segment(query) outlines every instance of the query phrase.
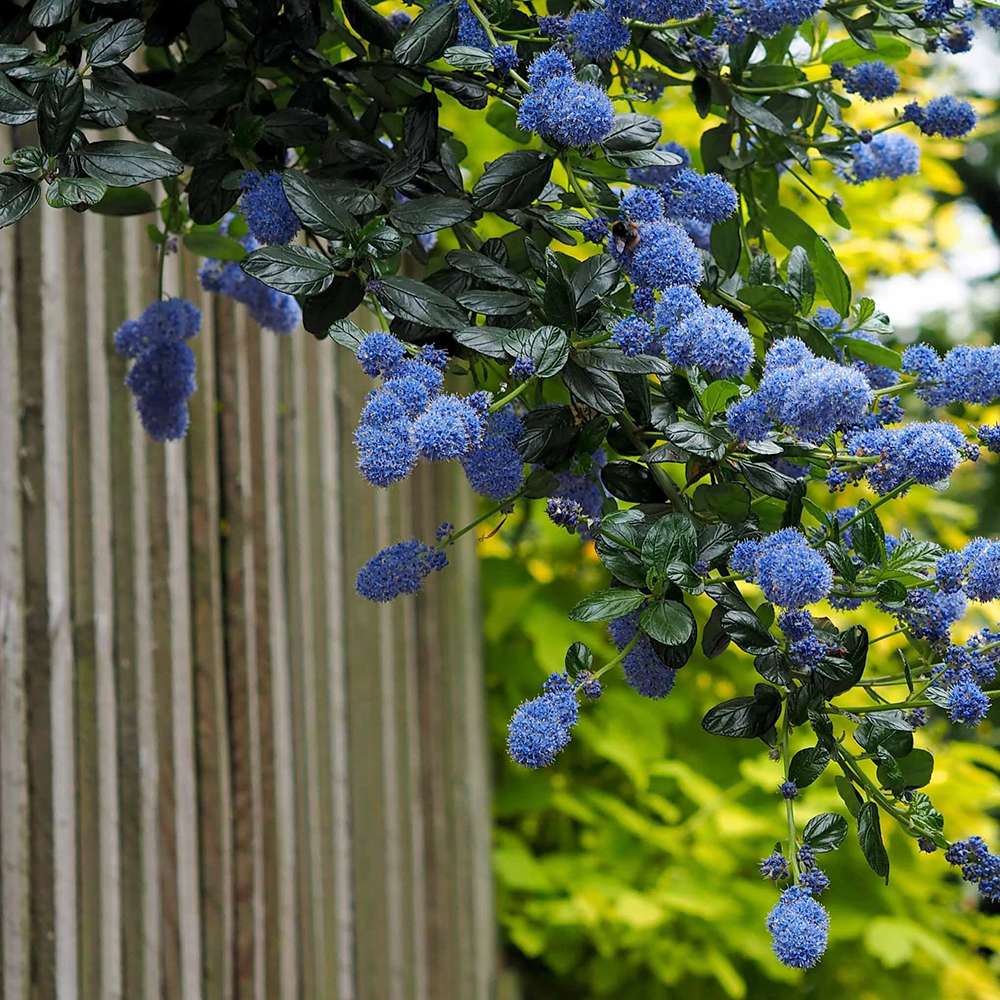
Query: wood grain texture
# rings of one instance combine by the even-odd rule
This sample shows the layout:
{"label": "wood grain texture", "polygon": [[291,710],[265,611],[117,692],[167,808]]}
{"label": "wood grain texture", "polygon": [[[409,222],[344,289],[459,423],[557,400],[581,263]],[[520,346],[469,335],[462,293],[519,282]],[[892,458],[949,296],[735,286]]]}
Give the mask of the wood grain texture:
{"label": "wood grain texture", "polygon": [[[112,331],[156,297],[156,253],[144,234],[149,219],[78,216],[40,207],[16,229],[0,230],[0,466],[14,472],[0,478],[0,996],[5,1000],[198,1000],[488,1000],[493,985],[493,928],[489,908],[488,811],[472,548],[455,553],[449,570],[428,581],[425,595],[383,607],[366,603],[353,590],[357,568],[379,548],[407,537],[430,538],[437,522],[472,510],[455,469],[423,470],[412,482],[376,495],[357,473],[351,433],[370,383],[344,350],[299,331],[288,338],[256,327],[243,307],[201,292],[192,260],[167,258],[166,292],[186,295],[203,309],[203,330],[193,341],[199,379],[187,440],[162,446],[146,437],[123,382],[129,363],[114,352]],[[0,153],[17,140],[10,130],[0,130]]]}

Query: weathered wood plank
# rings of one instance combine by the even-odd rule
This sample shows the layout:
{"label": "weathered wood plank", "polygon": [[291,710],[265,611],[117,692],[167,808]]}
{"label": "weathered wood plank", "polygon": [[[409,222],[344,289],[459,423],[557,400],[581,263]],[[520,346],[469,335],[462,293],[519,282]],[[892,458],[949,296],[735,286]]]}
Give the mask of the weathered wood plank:
{"label": "weathered wood plank", "polygon": [[[28,993],[30,972],[29,887],[29,798],[27,744],[27,701],[25,667],[25,593],[22,527],[21,446],[20,414],[22,402],[21,367],[18,354],[23,314],[19,294],[19,264],[15,229],[0,230],[0,316],[4,317],[5,334],[0,342],[0,467],[9,471],[0,477],[0,693],[0,867],[2,871],[0,899],[2,942],[2,989],[5,1000],[24,1000]],[[13,132],[5,127],[0,130],[0,157],[9,154]]]}
{"label": "weathered wood plank", "polygon": [[103,257],[108,245],[105,220],[89,214],[84,219],[84,258],[87,263],[86,319],[87,372],[91,437],[90,487],[94,514],[90,529],[92,534],[94,643],[97,710],[100,903],[101,948],[101,996],[108,999],[123,997],[120,820],[118,781],[118,703],[116,687],[115,638],[115,592],[112,547],[113,508],[111,491],[112,475],[111,439],[112,431],[108,362],[109,316]]}
{"label": "weathered wood plank", "polygon": [[219,448],[217,425],[217,392],[214,297],[201,292],[193,262],[188,262],[184,269],[184,294],[202,310],[202,330],[192,342],[198,365],[198,390],[190,400],[191,424],[188,436],[190,495],[191,586],[196,720],[198,841],[200,846],[201,916],[203,927],[204,993],[211,1000],[229,1000],[234,995],[233,824],[226,673],[223,628],[222,565],[220,521]]}
{"label": "weathered wood plank", "polygon": [[[382,785],[385,765],[382,754],[380,729],[382,722],[378,671],[373,666],[379,663],[378,610],[369,602],[357,598],[352,585],[359,567],[376,552],[376,529],[371,487],[358,476],[352,449],[345,448],[340,456],[345,515],[342,536],[344,575],[350,590],[344,600],[345,646],[350,712],[349,751],[351,763],[351,787],[355,916],[357,930],[356,959],[356,986],[359,997],[390,997],[385,957],[388,951],[384,843],[385,821]],[[345,365],[338,386],[338,411],[342,426],[353,427],[372,382],[354,365]]]}
{"label": "weathered wood plank", "polygon": [[114,352],[112,334],[127,316],[130,279],[128,267],[124,268],[126,226],[136,226],[136,222],[106,218],[103,223],[102,278],[106,306],[105,325],[99,332],[105,359],[108,388],[108,419],[110,474],[109,516],[111,527],[113,598],[113,677],[115,708],[116,772],[120,862],[119,880],[121,997],[142,997],[143,941],[143,884],[141,822],[145,777],[140,773],[137,690],[136,559],[133,517],[132,399],[123,386],[127,363]]}
{"label": "weathered wood plank", "polygon": [[41,259],[40,280],[44,415],[43,420],[45,499],[45,556],[51,664],[50,688],[53,884],[56,995],[67,1000],[77,995],[78,969],[75,737],[72,630],[70,584],[71,565],[69,531],[69,481],[67,443],[67,303],[65,295],[65,244],[64,221],[58,212],[41,211]]}
{"label": "weathered wood plank", "polygon": [[332,839],[324,884],[333,915],[333,946],[327,950],[334,964],[332,972],[337,1000],[355,1000],[353,889],[351,875],[353,859],[348,742],[349,716],[345,654],[344,611],[345,594],[350,592],[340,543],[344,520],[338,455],[350,447],[349,436],[343,433],[336,401],[340,376],[340,365],[332,345],[324,343],[319,351],[317,368],[319,381],[318,423],[320,430],[320,454],[323,542],[322,550],[325,569],[325,671],[328,709],[327,774],[325,780],[329,789],[330,826]]}
{"label": "weathered wood plank", "polygon": [[[302,931],[300,947],[303,994],[320,998],[323,980],[316,942],[322,935],[323,924],[316,880],[320,865],[318,831],[315,692],[314,671],[316,658],[311,547],[311,514],[309,500],[309,444],[312,434],[306,389],[307,343],[303,336],[277,340],[278,349],[288,362],[284,368],[282,434],[286,459],[282,470],[285,487],[286,547],[290,602],[294,612],[289,637],[292,724],[294,737],[294,756],[297,773],[295,782],[298,880],[298,917]],[[264,331],[260,336],[274,336]]]}
{"label": "weathered wood plank", "polygon": [[[127,483],[131,500],[131,537],[133,561],[134,680],[139,807],[138,843],[141,895],[139,954],[142,962],[129,967],[141,976],[141,994],[145,1000],[162,997],[165,933],[163,917],[160,836],[161,777],[160,731],[169,721],[169,703],[157,706],[157,666],[166,659],[162,651],[157,655],[156,640],[165,633],[160,586],[154,587],[154,566],[153,539],[163,539],[162,526],[154,520],[158,512],[150,509],[152,499],[162,497],[162,474],[149,458],[145,434],[129,401],[130,479]],[[141,219],[127,219],[123,224],[125,317],[137,317],[155,289],[150,248]],[[154,626],[154,608],[159,612]]]}
{"label": "weathered wood plank", "polygon": [[[184,1000],[195,1000],[202,996],[202,949],[198,828],[197,823],[197,778],[194,731],[194,695],[189,548],[187,458],[184,442],[169,442],[163,446],[166,471],[166,520],[168,547],[168,587],[169,591],[171,663],[169,688],[172,707],[171,743],[174,780],[174,832],[176,856],[177,913],[180,954],[179,983]],[[170,256],[168,262],[165,289],[168,294],[179,294],[181,287],[177,256]]]}
{"label": "weathered wood plank", "polygon": [[271,657],[271,719],[273,738],[277,876],[277,946],[279,950],[278,996],[293,998],[299,997],[299,927],[296,917],[296,895],[297,873],[295,797],[294,789],[296,772],[293,742],[287,607],[285,584],[285,542],[281,515],[278,411],[280,375],[278,345],[275,338],[261,337],[261,399],[263,438],[264,497],[269,605],[269,630]]}
{"label": "weathered wood plank", "polygon": [[[77,799],[76,838],[78,855],[77,904],[76,917],[79,967],[76,976],[77,989],[82,996],[100,996],[101,984],[102,925],[100,915],[100,836],[98,740],[94,608],[96,586],[92,527],[96,510],[90,490],[92,429],[89,401],[87,319],[81,331],[67,338],[65,396],[67,402],[68,466],[69,477],[67,523],[71,565],[69,592],[73,650],[73,681],[76,725],[75,750]],[[58,213],[57,221],[62,228],[66,251],[62,274],[63,310],[75,320],[81,303],[87,300],[87,282],[84,270],[84,244],[83,219]]]}

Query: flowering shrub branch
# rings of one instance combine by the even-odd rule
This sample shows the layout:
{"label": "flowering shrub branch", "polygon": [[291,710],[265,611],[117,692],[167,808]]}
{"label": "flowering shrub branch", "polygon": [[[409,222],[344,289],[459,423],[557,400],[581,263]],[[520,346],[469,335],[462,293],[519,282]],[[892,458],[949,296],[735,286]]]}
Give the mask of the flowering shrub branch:
{"label": "flowering shrub branch", "polygon": [[[876,875],[889,878],[882,818],[948,857],[987,899],[1000,900],[1000,859],[976,838],[951,843],[927,794],[934,758],[913,740],[929,709],[944,708],[956,724],[977,725],[991,706],[1000,634],[988,629],[959,645],[950,636],[969,603],[1000,598],[1000,543],[979,537],[958,553],[882,527],[879,510],[919,485],[945,486],[959,464],[1000,448],[1000,429],[933,418],[942,406],[978,407],[1000,398],[1000,348],[958,347],[942,357],[925,344],[895,351],[890,319],[854,290],[829,241],[780,203],[782,183],[794,182],[825,206],[833,226],[849,227],[841,200],[810,177],[823,160],[846,185],[918,173],[919,149],[903,130],[958,139],[977,126],[972,105],[951,95],[906,102],[893,63],[914,48],[960,53],[973,43],[975,17],[1000,28],[998,4],[768,0],[611,0],[551,5],[546,15],[508,0],[443,0],[385,17],[363,0],[333,5],[238,1],[160,7],[143,19],[116,5],[38,0],[6,19],[0,55],[0,122],[37,126],[38,142],[17,147],[0,178],[0,226],[18,222],[44,195],[49,206],[121,215],[160,210],[151,232],[163,259],[180,247],[203,258],[201,284],[244,305],[260,325],[282,335],[304,327],[351,351],[373,383],[354,434],[360,472],[377,489],[405,480],[419,462],[460,462],[473,489],[494,503],[467,526],[442,525],[433,541],[399,540],[359,570],[357,592],[376,602],[418,592],[458,538],[521,503],[544,500],[551,520],[595,545],[609,584],[572,610],[576,622],[607,622],[618,655],[600,667],[582,643],[510,721],[508,751],[526,768],[554,765],[587,702],[620,672],[640,697],[666,698],[699,639],[708,659],[735,647],[749,656],[760,680],[704,716],[706,732],[770,746],[787,817],[783,844],[761,863],[761,874],[784,887],[766,922],[779,960],[798,969],[816,965],[826,948],[829,919],[818,897],[829,885],[816,856],[841,846],[853,818],[860,847]],[[114,335],[142,423],[156,441],[186,434],[200,316],[191,303],[162,296]],[[696,149],[662,137],[662,123],[639,110],[669,87],[685,87],[707,126]],[[484,114],[511,149],[485,164],[440,119],[444,100]],[[808,610],[824,602],[846,613],[868,601],[895,617],[898,627],[877,639]],[[800,831],[796,809],[832,762],[846,813],[814,814]],[[867,676],[869,646],[893,635],[908,641],[902,674]],[[835,494],[854,483],[873,496],[828,515],[807,493],[822,484]],[[858,131],[844,114],[852,98],[888,104],[882,128]],[[366,333],[348,317],[366,304],[381,326]],[[702,595],[714,609],[698,622],[691,599]],[[132,139],[94,139],[110,128],[128,128]],[[166,190],[158,206],[142,186],[153,180]],[[880,686],[906,685],[908,696],[881,697]],[[440,231],[452,234],[447,253],[434,250]],[[125,66],[142,46],[146,71]],[[792,753],[794,735],[809,734],[811,744]]]}

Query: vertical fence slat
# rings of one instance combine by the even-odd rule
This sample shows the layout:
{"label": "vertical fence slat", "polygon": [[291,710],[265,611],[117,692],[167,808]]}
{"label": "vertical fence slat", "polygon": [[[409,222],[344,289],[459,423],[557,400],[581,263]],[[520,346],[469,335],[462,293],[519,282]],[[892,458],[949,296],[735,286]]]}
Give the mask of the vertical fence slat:
{"label": "vertical fence slat", "polygon": [[203,927],[204,991],[209,1000],[229,1000],[234,996],[233,823],[225,652],[223,646],[223,615],[219,469],[220,459],[216,417],[217,389],[213,297],[201,292],[193,266],[188,261],[184,271],[184,292],[202,311],[202,330],[192,343],[197,359],[199,387],[190,402],[192,420],[189,433],[191,584],[196,719],[198,842],[200,846],[201,914]]}
{"label": "vertical fence slat", "polygon": [[[149,474],[154,465],[147,454],[146,437],[129,401],[129,440],[130,478],[125,482],[130,501],[133,584],[134,674],[138,792],[140,799],[138,813],[139,913],[141,931],[137,950],[142,959],[133,970],[141,973],[141,996],[146,1000],[158,1000],[162,993],[165,931],[163,918],[160,843],[161,776],[160,769],[160,730],[169,716],[169,703],[157,710],[156,670],[163,657],[157,655],[156,636],[164,631],[161,617],[154,627],[154,608],[162,612],[162,607],[154,600],[152,539],[162,537],[161,525],[154,524],[151,500],[162,492],[157,477]],[[125,317],[137,317],[149,300],[148,295],[152,288],[150,250],[141,218],[124,221],[122,239],[125,285]]]}
{"label": "vertical fence slat", "polygon": [[101,996],[110,1000],[123,996],[120,826],[118,787],[118,710],[114,643],[115,627],[115,597],[112,552],[111,446],[110,390],[106,352],[108,307],[102,260],[106,245],[105,220],[89,214],[84,219],[84,258],[87,263],[86,321],[87,373],[91,420],[91,452],[90,485],[93,507],[92,536],[94,607],[94,641],[97,707],[99,840],[101,955]]}
{"label": "vertical fence slat", "polygon": [[[88,340],[86,318],[81,332],[67,339],[66,384],[69,481],[67,524],[71,564],[70,591],[70,616],[73,646],[73,680],[75,707],[77,884],[78,992],[85,997],[101,995],[101,958],[102,936],[100,874],[101,870],[97,698],[96,684],[95,613],[96,586],[92,527],[96,511],[91,489],[92,433],[88,378]],[[87,282],[84,270],[84,225],[81,216],[69,217],[59,213],[65,244],[62,281],[64,287],[62,306],[76,320],[78,304],[87,302]]]}
{"label": "vertical fence slat", "polygon": [[286,596],[284,570],[285,544],[281,513],[278,414],[280,377],[278,346],[274,337],[261,338],[261,402],[263,437],[264,488],[271,661],[271,719],[273,734],[277,878],[277,946],[279,950],[279,988],[281,997],[299,997],[299,938],[296,914],[296,827],[294,786],[296,763],[294,759]]}
{"label": "vertical fence slat", "polygon": [[51,648],[50,714],[53,850],[53,877],[56,995],[62,1000],[76,997],[78,968],[75,745],[72,629],[69,585],[71,569],[70,561],[66,391],[67,341],[68,336],[64,270],[65,248],[64,220],[55,212],[41,213],[42,246],[40,281],[43,344],[45,499],[46,514],[45,549],[49,629]]}
{"label": "vertical fence slat", "polygon": [[[189,543],[187,454],[184,442],[172,442],[163,445],[166,473],[166,522],[168,545],[168,581],[170,612],[170,694],[172,705],[172,746],[174,785],[174,831],[176,858],[177,912],[180,958],[179,983],[184,1000],[197,1000],[202,994],[202,946],[198,852],[197,805],[197,776],[194,733],[195,729]],[[168,292],[176,294],[181,290],[176,255],[168,258]]]}
{"label": "vertical fence slat", "polygon": [[332,946],[327,951],[333,959],[337,1000],[355,1000],[354,977],[354,910],[351,874],[353,852],[350,813],[350,783],[348,757],[348,708],[346,680],[344,621],[345,577],[346,572],[340,543],[343,527],[343,505],[337,457],[341,450],[350,447],[341,432],[339,412],[335,404],[340,372],[329,345],[323,345],[318,361],[321,494],[323,503],[323,553],[325,569],[326,629],[326,672],[328,711],[328,775],[332,840],[326,884],[333,913],[334,928]]}
{"label": "vertical fence slat", "polygon": [[[7,471],[0,478],[0,694],[0,864],[2,868],[2,987],[5,1000],[25,1000],[29,985],[29,799],[27,753],[27,718],[24,609],[25,599],[21,504],[22,500],[20,411],[22,407],[18,351],[21,335],[18,289],[19,270],[15,229],[0,230],[0,314],[4,322],[4,334],[0,344],[0,468]],[[8,154],[11,148],[11,129],[0,129],[0,157]]]}

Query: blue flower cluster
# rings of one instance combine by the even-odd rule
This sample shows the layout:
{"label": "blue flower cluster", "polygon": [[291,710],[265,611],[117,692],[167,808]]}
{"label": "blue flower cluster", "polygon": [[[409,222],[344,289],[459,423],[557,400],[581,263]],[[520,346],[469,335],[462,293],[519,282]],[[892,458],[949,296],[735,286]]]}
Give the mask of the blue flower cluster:
{"label": "blue flower cluster", "polygon": [[619,5],[610,4],[606,6],[578,12],[569,17],[568,26],[576,51],[589,60],[598,61],[608,61],[619,51],[628,46],[631,38],[631,32],[622,17],[622,12]]}
{"label": "blue flower cluster", "polygon": [[873,400],[872,389],[862,372],[814,355],[799,338],[785,338],[775,342],[766,354],[764,374],[757,392],[732,403],[727,412],[728,425],[733,434],[744,441],[762,440],[777,426],[783,427],[803,440],[817,443],[839,428],[849,428],[860,424]]}
{"label": "blue flower cluster", "polygon": [[[354,438],[362,474],[375,486],[386,487],[407,477],[420,457],[433,461],[460,460],[468,465],[465,471],[475,486],[493,490],[500,481],[513,480],[515,461],[519,485],[521,464],[513,445],[519,422],[507,415],[499,416],[488,426],[489,394],[480,391],[464,397],[443,393],[443,371],[448,355],[440,351],[422,352],[422,358],[408,358],[405,346],[391,334],[377,332],[367,335],[355,352],[366,375],[382,378],[382,385],[368,395]],[[496,469],[487,468],[493,458],[500,458]]]}
{"label": "blue flower cluster", "polygon": [[516,709],[509,723],[507,745],[511,758],[522,766],[535,769],[550,765],[571,740],[571,730],[578,720],[578,706],[572,685],[564,675],[554,674],[546,682],[541,695],[523,703]]}
{"label": "blue flower cluster", "polygon": [[673,325],[668,326],[663,338],[664,353],[673,364],[683,367],[696,367],[715,378],[743,378],[754,359],[753,344],[749,331],[724,308],[717,306],[701,306]]}
{"label": "blue flower cluster", "polygon": [[1000,398],[1000,346],[982,347],[959,346],[949,350],[943,359],[930,345],[920,344],[909,347],[903,354],[903,369],[918,376],[922,380],[917,392],[931,405],[945,405],[957,402],[966,402],[987,405]]}
{"label": "blue flower cluster", "polygon": [[974,129],[977,123],[977,114],[969,102],[947,95],[931,99],[924,107],[913,101],[904,108],[903,120],[915,123],[924,135],[957,138],[967,135]]}
{"label": "blue flower cluster", "polygon": [[953,593],[941,593],[925,587],[912,590],[908,593],[904,607],[898,612],[898,616],[915,635],[933,642],[944,642],[949,640],[952,625],[964,616],[967,606],[966,596],[961,591]]}
{"label": "blue flower cluster", "polygon": [[649,322],[637,316],[630,316],[617,321],[612,328],[612,339],[626,356],[631,357],[642,355],[660,355],[663,350],[663,342]]}
{"label": "blue flower cluster", "polygon": [[462,458],[462,465],[470,486],[479,494],[497,501],[510,497],[518,491],[523,481],[523,460],[516,446],[523,432],[523,425],[511,406],[509,405],[488,417],[481,443]]}
{"label": "blue flower cluster", "polygon": [[776,850],[760,861],[759,868],[762,877],[774,881],[780,881],[788,878],[790,873],[788,862],[782,853]]}
{"label": "blue flower cluster", "polygon": [[247,171],[240,182],[243,193],[239,204],[251,233],[256,240],[265,245],[284,245],[290,243],[301,229],[300,221],[292,210],[284,191],[280,173],[272,172],[262,175],[256,171]]}
{"label": "blue flower cluster", "polygon": [[369,600],[382,603],[390,601],[401,595],[417,593],[421,588],[424,578],[434,571],[443,569],[447,564],[447,558],[442,549],[431,547],[415,539],[394,543],[377,553],[359,571],[356,581],[356,588],[359,594]]}
{"label": "blue flower cluster", "polygon": [[609,634],[619,651],[625,648],[638,634],[639,638],[622,660],[623,671],[628,684],[641,696],[653,699],[665,698],[673,689],[677,671],[666,666],[649,637],[639,632],[639,611],[634,611],[609,623]]}
{"label": "blue flower cluster", "polygon": [[852,432],[845,437],[844,443],[847,453],[857,456],[878,457],[879,461],[865,467],[864,474],[870,486],[881,495],[896,489],[910,478],[926,486],[946,482],[958,464],[969,455],[969,446],[961,432],[954,424],[941,422],[909,423],[901,428],[879,428]]}
{"label": "blue flower cluster", "polygon": [[743,14],[752,31],[766,38],[772,38],[787,26],[796,26],[815,16],[823,6],[824,0],[742,0]]}
{"label": "blue flower cluster", "polygon": [[965,880],[978,886],[980,893],[988,900],[995,903],[1000,902],[1000,857],[992,853],[983,839],[976,836],[952,843],[944,855],[950,864],[960,867]]}
{"label": "blue flower cluster", "polygon": [[816,901],[807,889],[797,885],[785,889],[766,919],[767,927],[772,936],[772,947],[775,955],[782,964],[796,969],[807,969],[815,966],[823,955],[827,946],[829,927],[829,916],[824,907]]}
{"label": "blue flower cluster", "polygon": [[907,137],[896,133],[883,133],[873,137],[869,143],[860,142],[851,145],[848,150],[853,158],[850,168],[841,170],[841,174],[852,184],[861,184],[878,179],[888,179],[897,180],[901,177],[918,174],[920,167],[920,150],[916,143]]}
{"label": "blue flower cluster", "polygon": [[888,99],[898,91],[900,82],[897,72],[881,60],[875,60],[860,63],[850,68],[835,62],[831,67],[831,75],[835,78],[843,81],[845,90],[859,95],[865,100],[870,102]]}
{"label": "blue flower cluster", "polygon": [[611,130],[614,118],[614,110],[608,95],[593,84],[580,82],[574,77],[572,64],[564,57],[559,59],[542,52],[533,62],[528,74],[533,88],[521,101],[517,119],[519,128],[536,133],[557,147],[577,147],[591,145],[606,137]]}
{"label": "blue flower cluster", "polygon": [[732,571],[758,583],[768,600],[779,607],[796,609],[823,600],[831,591],[833,580],[832,569],[822,555],[810,546],[804,535],[795,528],[785,528],[757,540],[747,539],[737,543],[730,554],[729,566]]}
{"label": "blue flower cluster", "polygon": [[988,602],[1000,598],[1000,542],[979,537],[972,540],[961,550],[947,553],[938,560],[935,575],[939,589],[946,593],[952,593],[962,589],[972,599],[979,602]]}
{"label": "blue flower cluster", "polygon": [[606,456],[604,450],[599,450],[591,456],[579,462],[569,469],[558,473],[551,495],[560,499],[565,503],[578,505],[584,515],[576,522],[575,531],[580,537],[588,540],[594,537],[602,515],[606,494],[598,476],[606,461]]}
{"label": "blue flower cluster", "polygon": [[[488,52],[491,46],[489,39],[483,26],[472,10],[467,0],[461,0],[457,5],[457,43],[462,46],[477,48]],[[436,5],[447,0],[435,0]]]}
{"label": "blue flower cluster", "polygon": [[181,297],[152,303],[137,319],[125,321],[114,334],[115,349],[122,356],[134,361],[124,382],[134,395],[137,412],[145,430],[156,441],[176,440],[185,436],[189,423],[188,400],[196,389],[196,358],[186,341],[200,332],[201,312],[190,302]]}

